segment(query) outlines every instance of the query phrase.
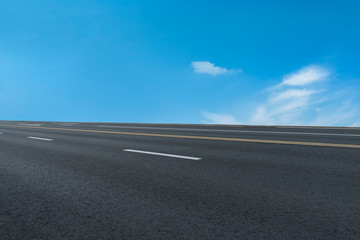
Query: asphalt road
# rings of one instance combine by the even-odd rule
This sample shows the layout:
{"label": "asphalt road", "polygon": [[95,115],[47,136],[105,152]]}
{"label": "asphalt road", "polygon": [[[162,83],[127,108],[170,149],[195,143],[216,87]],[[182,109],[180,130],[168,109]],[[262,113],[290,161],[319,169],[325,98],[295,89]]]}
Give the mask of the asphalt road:
{"label": "asphalt road", "polygon": [[188,125],[39,122],[18,122],[0,121],[0,239],[356,239],[360,239],[360,129],[350,128],[324,128]]}

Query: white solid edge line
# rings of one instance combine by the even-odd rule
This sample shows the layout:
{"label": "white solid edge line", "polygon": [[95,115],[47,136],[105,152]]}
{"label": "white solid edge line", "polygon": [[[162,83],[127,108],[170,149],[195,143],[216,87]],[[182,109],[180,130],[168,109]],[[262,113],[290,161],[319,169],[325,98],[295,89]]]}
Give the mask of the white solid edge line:
{"label": "white solid edge line", "polygon": [[170,157],[186,159],[193,160],[201,160],[201,158],[195,157],[183,156],[179,155],[169,154],[153,152],[137,150],[129,149],[124,149],[123,151],[129,152],[140,153],[154,155]]}
{"label": "white solid edge line", "polygon": [[24,123],[20,123],[17,125],[24,126],[43,126],[40,124],[24,124],[26,123],[22,124]]}
{"label": "white solid edge line", "polygon": [[172,128],[152,127],[143,127],[123,126],[114,126],[98,125],[97,127],[117,128],[142,129],[147,129],[166,130],[187,131],[209,131],[228,132],[243,133],[274,134],[278,134],[299,135],[304,135],[325,136],[341,136],[356,137],[360,137],[360,134],[346,134],[326,133],[320,133],[300,132],[286,132],[266,131],[262,131],[242,130],[235,130],[207,129],[201,129],[181,128]]}
{"label": "white solid edge line", "polygon": [[34,137],[29,136],[29,137],[26,138],[39,140],[49,141],[53,141],[53,139],[44,138]]}
{"label": "white solid edge line", "polygon": [[121,128],[138,129],[148,129],[165,130],[170,130],[187,131],[213,131],[228,132],[239,131],[237,130],[233,130],[209,129],[201,129],[183,128],[175,128],[157,127],[144,127],[126,126],[113,126],[101,125],[97,125],[97,127],[115,128]]}
{"label": "white solid edge line", "polygon": [[[348,128],[350,127],[323,127],[319,126],[321,127],[313,126],[315,127],[310,126],[306,127],[307,126],[300,126],[302,127],[296,126],[274,126],[274,128],[278,128],[282,129],[280,128],[287,129],[313,129],[320,130],[324,129],[337,130],[352,130],[350,129]],[[356,128],[358,127],[354,127]],[[356,130],[358,129],[354,129]]]}

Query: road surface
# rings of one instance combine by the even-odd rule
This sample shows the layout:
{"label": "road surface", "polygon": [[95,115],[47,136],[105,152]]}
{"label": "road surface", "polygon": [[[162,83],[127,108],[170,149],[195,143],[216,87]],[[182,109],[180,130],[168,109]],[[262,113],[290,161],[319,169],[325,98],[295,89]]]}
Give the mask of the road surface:
{"label": "road surface", "polygon": [[329,128],[191,125],[43,122],[20,122],[0,121],[0,239],[356,239],[360,239],[360,128]]}

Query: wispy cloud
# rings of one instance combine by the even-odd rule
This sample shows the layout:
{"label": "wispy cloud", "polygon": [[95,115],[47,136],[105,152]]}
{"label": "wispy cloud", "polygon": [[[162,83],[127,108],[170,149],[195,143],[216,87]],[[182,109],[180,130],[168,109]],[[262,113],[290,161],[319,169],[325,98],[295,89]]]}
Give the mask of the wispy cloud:
{"label": "wispy cloud", "polygon": [[[276,84],[265,91],[268,95],[263,102],[255,106],[254,112],[247,119],[231,114],[223,114],[207,113],[203,114],[206,119],[205,123],[239,124],[238,118],[242,122],[247,124],[262,125],[307,125],[330,126],[360,126],[360,109],[354,100],[358,97],[351,86],[347,86],[339,85],[339,79],[333,75],[331,69],[319,65],[310,65],[304,67],[297,71],[286,75]],[[337,82],[334,85],[333,81]]]}
{"label": "wispy cloud", "polygon": [[354,123],[350,126],[353,127],[360,127],[360,121]]}
{"label": "wispy cloud", "polygon": [[217,75],[229,73],[233,72],[233,70],[222,67],[216,66],[212,63],[207,61],[193,61],[191,64],[193,68],[195,73],[202,74]]}
{"label": "wispy cloud", "polygon": [[320,81],[325,79],[329,76],[330,72],[329,70],[323,67],[316,65],[311,65],[305,67],[294,73],[292,73],[284,77],[282,82],[281,85],[296,86],[303,86],[311,84],[315,82]]}
{"label": "wispy cloud", "polygon": [[209,124],[240,124],[233,116],[229,115],[220,114],[214,113],[205,112],[204,114],[203,112],[204,117],[207,119],[202,122]]}
{"label": "wispy cloud", "polygon": [[354,119],[359,116],[359,112],[356,104],[353,104],[353,101],[345,96],[341,96],[334,101],[325,102],[325,105],[318,108],[317,113],[313,116],[311,124],[312,125],[334,126],[338,125],[345,126],[352,126]]}
{"label": "wispy cloud", "polygon": [[346,95],[336,92],[332,92],[323,88],[319,85],[320,81],[330,81],[330,70],[322,66],[314,65],[309,65],[293,73],[287,75],[283,78],[281,83],[272,88],[270,95],[264,103],[257,107],[249,122],[252,124],[278,125],[335,125],[342,124],[352,118],[356,115],[356,110],[350,101],[346,101]]}
{"label": "wispy cloud", "polygon": [[274,95],[270,100],[272,102],[277,102],[281,101],[286,100],[297,98],[305,98],[314,94],[318,92],[314,90],[298,89],[290,89],[285,91],[284,91]]}

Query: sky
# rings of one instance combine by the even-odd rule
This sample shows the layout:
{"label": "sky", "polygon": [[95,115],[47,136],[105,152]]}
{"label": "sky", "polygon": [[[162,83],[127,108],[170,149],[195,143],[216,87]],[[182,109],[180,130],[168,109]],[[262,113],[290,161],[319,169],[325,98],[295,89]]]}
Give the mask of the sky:
{"label": "sky", "polygon": [[282,125],[360,126],[360,0],[322,1],[249,0],[245,1],[178,0],[134,0],[130,1],[110,0],[51,0],[0,0],[0,120],[128,122],[141,123],[185,123]]}

